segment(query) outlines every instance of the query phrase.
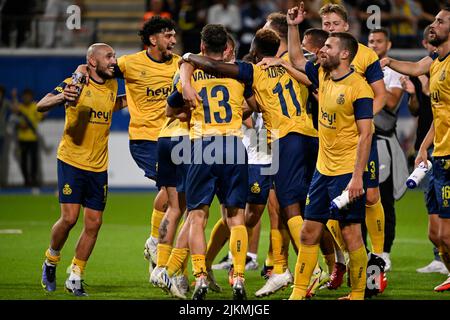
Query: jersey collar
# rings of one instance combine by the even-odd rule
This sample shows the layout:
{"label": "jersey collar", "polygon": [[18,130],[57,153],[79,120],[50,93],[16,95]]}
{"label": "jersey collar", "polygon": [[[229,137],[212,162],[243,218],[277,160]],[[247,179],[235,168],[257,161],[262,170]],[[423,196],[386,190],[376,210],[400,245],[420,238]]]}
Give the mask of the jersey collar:
{"label": "jersey collar", "polygon": [[340,78],[336,79],[331,78],[332,80],[336,82],[339,81],[340,81],[351,75],[354,71],[354,70],[355,69],[351,68],[350,72],[346,74]]}

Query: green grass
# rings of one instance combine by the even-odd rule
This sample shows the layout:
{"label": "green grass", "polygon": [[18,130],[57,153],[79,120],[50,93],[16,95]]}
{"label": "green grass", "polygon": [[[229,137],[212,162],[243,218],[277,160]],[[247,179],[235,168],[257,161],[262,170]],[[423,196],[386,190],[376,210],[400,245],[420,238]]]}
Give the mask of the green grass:
{"label": "green grass", "polygon": [[[143,245],[148,235],[150,215],[154,193],[110,193],[102,227],[96,246],[87,266],[86,280],[89,297],[82,299],[171,299],[159,289],[151,286],[148,282],[147,263],[143,258]],[[57,291],[49,295],[45,294],[40,284],[41,267],[46,249],[48,245],[52,225],[59,218],[59,207],[57,197],[53,195],[9,195],[0,197],[0,229],[21,229],[23,234],[0,234],[0,299],[76,299],[63,291],[63,284],[66,276],[65,271],[73,256],[74,248],[82,227],[82,215],[71,233],[62,253],[62,260],[57,271],[58,286]],[[422,192],[409,192],[396,204],[397,216],[397,234],[392,253],[393,270],[388,274],[389,285],[384,294],[374,299],[450,299],[450,292],[438,294],[433,292],[433,287],[445,279],[445,275],[435,274],[419,274],[414,270],[429,263],[432,257],[432,247],[427,238],[427,215],[425,211]],[[264,283],[257,270],[246,273],[246,285],[249,298],[254,298],[254,294]],[[266,212],[264,213],[258,261],[262,265],[268,246],[269,224]],[[231,299],[232,294],[227,282],[226,271],[216,271],[216,278],[225,289],[222,294],[208,293],[208,299]],[[321,290],[314,299],[335,299],[347,293],[348,289],[345,285],[337,291]],[[218,205],[214,201],[206,232],[208,236],[213,225],[219,217]],[[264,299],[286,299],[289,295],[291,290],[287,289]],[[293,272],[296,256],[291,249],[289,264]],[[224,255],[228,248],[224,248],[217,259]]]}

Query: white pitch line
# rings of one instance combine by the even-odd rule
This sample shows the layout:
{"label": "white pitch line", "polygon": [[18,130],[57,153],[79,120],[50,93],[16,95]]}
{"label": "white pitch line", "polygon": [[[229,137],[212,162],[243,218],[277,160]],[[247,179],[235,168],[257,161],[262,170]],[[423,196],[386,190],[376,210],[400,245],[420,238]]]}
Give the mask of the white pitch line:
{"label": "white pitch line", "polygon": [[23,233],[21,229],[0,229],[0,234],[21,234]]}

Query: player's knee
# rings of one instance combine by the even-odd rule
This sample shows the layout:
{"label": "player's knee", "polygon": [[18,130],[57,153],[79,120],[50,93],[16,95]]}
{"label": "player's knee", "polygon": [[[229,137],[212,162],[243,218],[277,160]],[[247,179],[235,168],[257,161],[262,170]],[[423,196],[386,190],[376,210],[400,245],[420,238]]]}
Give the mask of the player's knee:
{"label": "player's knee", "polygon": [[428,237],[429,239],[435,246],[439,246],[439,236],[438,232],[433,230],[429,230]]}
{"label": "player's knee", "polygon": [[98,217],[91,217],[85,221],[85,230],[86,230],[90,233],[95,234],[93,233],[97,234],[102,224],[102,217],[100,216]]}
{"label": "player's knee", "polygon": [[380,195],[378,189],[376,188],[371,188],[367,189],[366,199],[366,203],[368,206],[372,206],[376,204],[379,200],[380,199]]}
{"label": "player's knee", "polygon": [[72,212],[68,211],[64,212],[63,213],[59,221],[62,224],[67,228],[71,229],[76,223],[78,218],[78,215]]}
{"label": "player's knee", "polygon": [[442,231],[439,235],[439,239],[440,245],[444,245],[447,249],[450,249],[450,234],[448,233],[442,233]]}

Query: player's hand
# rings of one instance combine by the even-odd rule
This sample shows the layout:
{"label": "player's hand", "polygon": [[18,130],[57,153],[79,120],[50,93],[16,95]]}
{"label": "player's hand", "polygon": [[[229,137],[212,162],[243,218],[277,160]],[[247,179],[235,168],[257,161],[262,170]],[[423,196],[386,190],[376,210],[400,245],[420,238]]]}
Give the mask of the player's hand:
{"label": "player's hand", "polygon": [[399,80],[403,90],[412,95],[415,94],[415,89],[414,85],[410,80],[408,76],[401,76]]}
{"label": "player's hand", "polygon": [[68,84],[67,84],[63,92],[64,98],[66,102],[74,102],[78,97],[78,92],[75,86],[76,85]]}
{"label": "player's hand", "polygon": [[85,79],[85,85],[88,85],[89,81],[89,77],[88,68],[87,64],[81,64],[83,65],[79,65],[75,71],[75,73],[82,73],[84,75]]}
{"label": "player's hand", "polygon": [[349,193],[349,199],[351,203],[361,197],[364,193],[363,185],[363,181],[362,177],[358,177],[352,176],[352,177],[346,189]]}
{"label": "player's hand", "polygon": [[381,68],[384,68],[385,66],[389,66],[391,62],[391,58],[387,57],[383,58],[380,61]]}
{"label": "player's hand", "polygon": [[281,58],[275,57],[265,57],[258,63],[257,64],[257,65],[262,67],[262,69],[266,69],[272,66],[278,66],[282,65],[283,61]]}
{"label": "player's hand", "polygon": [[427,162],[428,155],[427,150],[423,150],[421,147],[418,152],[417,156],[415,160],[415,168],[422,162],[427,169],[428,167],[428,160]]}
{"label": "player's hand", "polygon": [[305,19],[306,12],[304,10],[304,3],[300,2],[299,6],[296,6],[288,10],[287,15],[287,24],[290,25],[297,25],[302,23]]}
{"label": "player's hand", "polygon": [[202,99],[196,91],[190,84],[187,84],[183,86],[182,91],[183,99],[186,106],[189,110],[194,109],[197,105],[197,100],[200,104],[202,101]]}

